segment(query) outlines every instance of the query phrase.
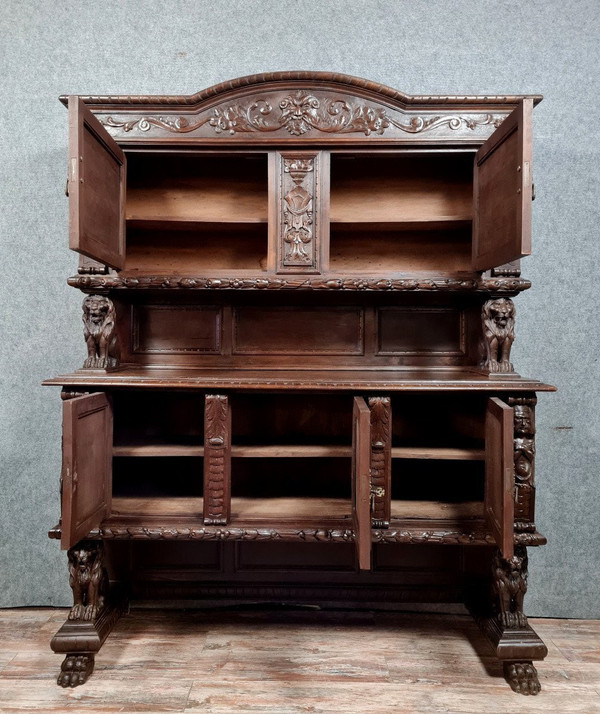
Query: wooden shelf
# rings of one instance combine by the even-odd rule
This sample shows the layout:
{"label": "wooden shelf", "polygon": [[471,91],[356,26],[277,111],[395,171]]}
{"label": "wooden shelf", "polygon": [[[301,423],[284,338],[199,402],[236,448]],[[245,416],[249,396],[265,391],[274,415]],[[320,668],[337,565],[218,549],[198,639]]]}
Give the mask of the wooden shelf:
{"label": "wooden shelf", "polygon": [[481,519],[483,516],[483,505],[482,501],[448,502],[418,500],[405,500],[393,499],[391,502],[391,519],[398,519],[414,518],[449,519],[467,519],[476,518]]}
{"label": "wooden shelf", "polygon": [[485,449],[465,448],[431,447],[392,447],[392,458],[401,459],[461,460],[470,461],[470,460],[481,461],[485,460]]}
{"label": "wooden shelf", "polygon": [[200,444],[196,445],[187,444],[165,443],[134,443],[130,444],[113,445],[113,457],[202,457],[204,454],[204,446]]}

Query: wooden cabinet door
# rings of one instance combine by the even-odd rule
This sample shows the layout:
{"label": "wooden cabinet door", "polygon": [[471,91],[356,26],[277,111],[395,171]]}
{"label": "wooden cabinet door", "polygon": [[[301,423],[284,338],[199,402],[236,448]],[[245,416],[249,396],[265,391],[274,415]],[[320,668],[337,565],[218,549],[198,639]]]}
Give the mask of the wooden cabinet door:
{"label": "wooden cabinet door", "polygon": [[68,101],[69,121],[69,156],[68,179],[69,211],[69,248],[116,269],[123,269],[125,260],[125,208],[126,162],[124,153],[79,97],[71,96]]}
{"label": "wooden cabinet door", "polygon": [[490,398],[487,403],[485,427],[485,482],[484,511],[487,524],[495,538],[504,558],[512,558],[514,551],[514,512],[515,508],[514,493],[513,427],[514,417],[514,410],[497,398]]}
{"label": "wooden cabinet door", "polygon": [[61,479],[62,532],[61,547],[66,550],[83,538],[93,529],[99,526],[104,517],[110,512],[112,484],[112,455],[113,419],[111,403],[105,393],[96,393],[63,401],[63,459]]}
{"label": "wooden cabinet door", "polygon": [[353,409],[353,448],[352,471],[352,500],[353,524],[356,536],[356,547],[359,570],[371,570],[371,525],[370,502],[370,446],[371,440],[370,411],[363,397],[355,397]]}
{"label": "wooden cabinet door", "polygon": [[474,175],[474,192],[472,266],[474,270],[485,270],[511,262],[531,253],[531,212],[532,190],[531,163],[531,126],[533,99],[525,98],[481,147],[475,156]]}

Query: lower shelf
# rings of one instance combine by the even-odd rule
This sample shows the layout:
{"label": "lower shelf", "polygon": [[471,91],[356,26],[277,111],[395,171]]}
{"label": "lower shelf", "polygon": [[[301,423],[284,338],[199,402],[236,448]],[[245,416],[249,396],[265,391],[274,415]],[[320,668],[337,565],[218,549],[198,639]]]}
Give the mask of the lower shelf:
{"label": "lower shelf", "polygon": [[439,519],[454,519],[459,520],[476,518],[480,519],[483,518],[483,505],[482,501],[448,502],[402,500],[392,500],[391,505],[391,519],[398,519],[424,518]]}

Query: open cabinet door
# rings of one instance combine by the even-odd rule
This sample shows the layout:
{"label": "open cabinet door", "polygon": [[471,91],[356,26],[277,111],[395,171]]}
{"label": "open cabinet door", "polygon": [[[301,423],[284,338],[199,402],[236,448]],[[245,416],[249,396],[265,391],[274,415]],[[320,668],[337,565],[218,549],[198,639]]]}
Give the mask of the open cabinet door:
{"label": "open cabinet door", "polygon": [[514,479],[513,434],[514,410],[497,398],[490,398],[487,403],[485,429],[485,484],[484,511],[487,524],[494,536],[504,558],[511,558],[514,553]]}
{"label": "open cabinet door", "polygon": [[68,549],[87,535],[89,531],[99,526],[104,517],[110,512],[112,485],[112,455],[113,419],[111,403],[105,393],[95,393],[63,401],[63,460],[61,482],[61,548]]}
{"label": "open cabinet door", "polygon": [[352,499],[353,523],[356,536],[356,548],[359,570],[371,570],[371,525],[370,502],[370,467],[371,417],[369,408],[362,397],[355,397],[353,409],[353,442],[352,475]]}
{"label": "open cabinet door", "polygon": [[472,266],[474,270],[485,270],[508,263],[531,253],[531,212],[532,190],[531,163],[531,128],[533,100],[527,97],[521,101],[518,106],[480,148],[475,157],[474,172],[473,240],[472,245]]}
{"label": "open cabinet door", "polygon": [[117,269],[123,269],[125,261],[125,210],[126,162],[124,153],[100,123],[77,96],[70,96],[68,101],[69,121],[69,157],[68,180],[69,210],[69,247],[88,257]]}

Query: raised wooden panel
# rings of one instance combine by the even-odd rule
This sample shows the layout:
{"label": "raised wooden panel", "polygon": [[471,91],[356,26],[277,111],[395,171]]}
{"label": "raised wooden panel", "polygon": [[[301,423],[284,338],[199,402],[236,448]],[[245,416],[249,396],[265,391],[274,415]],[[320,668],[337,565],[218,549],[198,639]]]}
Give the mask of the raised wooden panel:
{"label": "raised wooden panel", "polygon": [[532,144],[531,129],[533,101],[529,98],[521,101],[519,105],[477,152],[474,173],[474,213],[472,261],[474,270],[486,270],[515,260],[531,253],[531,212],[532,190],[531,162]]}
{"label": "raised wooden panel", "polygon": [[180,354],[190,353],[219,354],[221,346],[221,308],[217,306],[177,305],[146,305],[133,305],[132,334],[132,348],[134,353],[143,354]]}
{"label": "raised wooden panel", "polygon": [[69,100],[69,156],[68,179],[69,211],[69,247],[93,259],[118,269],[123,268],[125,259],[125,189],[126,162],[124,153],[100,123],[85,106],[81,99],[73,95]]}
{"label": "raised wooden panel", "polygon": [[234,310],[234,327],[233,354],[362,355],[364,350],[363,310],[359,308],[333,308],[283,307],[239,307]]}
{"label": "raised wooden panel", "polygon": [[402,308],[391,307],[378,309],[378,330],[377,355],[450,355],[457,356],[465,354],[464,316],[462,312],[453,308],[432,308],[418,307]]}
{"label": "raised wooden panel", "polygon": [[309,543],[293,544],[277,541],[265,543],[238,543],[236,551],[236,572],[261,570],[322,571],[328,572],[335,571],[355,571],[354,546],[350,543],[334,543],[328,546],[321,543]]}
{"label": "raised wooden panel", "polygon": [[112,478],[112,450],[113,428],[112,407],[105,393],[95,393],[63,401],[63,458],[61,478],[61,492],[62,508],[61,512],[62,528],[61,547],[66,550],[83,538],[94,528],[98,527],[110,510]]}
{"label": "raised wooden panel", "polygon": [[489,399],[487,404],[485,430],[486,437],[485,442],[486,459],[485,466],[485,482],[484,513],[488,526],[492,532],[504,558],[512,558],[514,551],[514,513],[515,507],[514,474],[513,439],[514,409],[495,397]]}
{"label": "raised wooden panel", "polygon": [[294,151],[277,153],[276,170],[277,190],[275,206],[277,217],[276,239],[277,249],[277,273],[312,273],[319,272],[321,260],[321,248],[327,243],[324,227],[328,224],[323,219],[323,195],[321,183],[323,152]]}

